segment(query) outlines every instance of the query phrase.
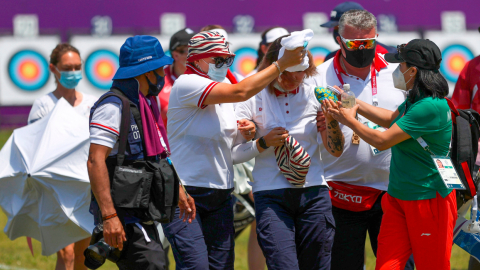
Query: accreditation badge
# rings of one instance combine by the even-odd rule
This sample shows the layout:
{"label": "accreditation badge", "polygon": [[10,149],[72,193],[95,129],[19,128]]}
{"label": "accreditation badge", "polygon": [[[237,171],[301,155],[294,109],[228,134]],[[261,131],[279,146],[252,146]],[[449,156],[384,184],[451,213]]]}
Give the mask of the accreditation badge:
{"label": "accreditation badge", "polygon": [[[387,129],[376,124],[370,121],[366,120],[363,124],[372,129],[381,131],[382,132],[386,131]],[[373,155],[375,156],[381,154],[385,152],[385,150],[383,151],[378,150],[378,149],[371,145],[369,145],[371,149]]]}
{"label": "accreditation badge", "polygon": [[447,188],[452,189],[464,190],[466,189],[464,185],[462,183],[460,179],[450,158],[445,156],[438,156],[434,155],[436,156],[431,156],[434,163],[444,183]]}

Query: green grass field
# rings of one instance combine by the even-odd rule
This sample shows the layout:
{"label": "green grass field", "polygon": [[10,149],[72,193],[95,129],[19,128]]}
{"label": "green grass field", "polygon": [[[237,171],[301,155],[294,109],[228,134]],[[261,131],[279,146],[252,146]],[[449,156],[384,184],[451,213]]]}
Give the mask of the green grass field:
{"label": "green grass field", "polygon": [[[41,256],[41,244],[37,241],[33,239],[33,247],[35,256],[31,256],[25,237],[21,237],[13,241],[9,240],[3,232],[7,219],[4,213],[0,210],[0,228],[3,230],[0,233],[0,269],[18,269],[16,270],[38,269],[47,270],[55,268],[56,254],[48,257]],[[236,256],[235,267],[236,270],[248,270],[247,259],[247,245],[249,233],[249,227],[237,238],[235,252]],[[452,257],[451,261],[452,269],[461,270],[466,270],[468,266],[468,261],[469,255],[455,244],[452,253]],[[366,249],[367,261],[367,270],[374,270],[375,266],[375,258],[367,239]],[[11,134],[11,131],[0,131],[0,149]],[[117,269],[114,264],[108,262],[101,268],[102,270]],[[173,258],[170,251],[170,260],[172,263],[169,269],[175,269]]]}

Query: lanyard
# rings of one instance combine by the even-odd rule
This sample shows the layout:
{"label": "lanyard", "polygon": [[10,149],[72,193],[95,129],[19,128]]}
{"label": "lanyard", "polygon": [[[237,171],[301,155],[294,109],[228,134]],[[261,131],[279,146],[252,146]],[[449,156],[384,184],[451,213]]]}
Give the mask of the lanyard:
{"label": "lanyard", "polygon": [[[372,97],[372,105],[376,107],[378,106],[378,103],[377,92],[378,94],[377,87],[376,73],[375,66],[375,59],[374,59],[371,65],[371,77]],[[342,86],[344,84],[343,77],[342,79],[339,67],[340,57],[336,56],[333,62],[335,73],[338,79]]]}

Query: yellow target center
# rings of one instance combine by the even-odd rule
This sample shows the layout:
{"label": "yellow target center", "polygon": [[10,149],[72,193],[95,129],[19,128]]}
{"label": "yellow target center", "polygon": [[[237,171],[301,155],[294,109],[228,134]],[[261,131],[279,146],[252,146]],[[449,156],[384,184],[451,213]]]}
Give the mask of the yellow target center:
{"label": "yellow target center", "polygon": [[112,65],[106,62],[102,62],[98,64],[98,66],[97,70],[100,77],[105,78],[109,78],[113,76],[113,69]]}
{"label": "yellow target center", "polygon": [[26,80],[33,79],[38,75],[38,68],[35,64],[27,62],[27,63],[22,64],[20,68],[20,71],[24,78],[28,79]]}
{"label": "yellow target center", "polygon": [[456,72],[461,72],[461,71],[465,65],[465,59],[460,56],[453,56],[451,60],[451,68]]}
{"label": "yellow target center", "polygon": [[250,59],[246,59],[242,62],[242,66],[241,68],[243,73],[246,74],[250,73],[251,71],[255,69],[256,62],[254,60]]}

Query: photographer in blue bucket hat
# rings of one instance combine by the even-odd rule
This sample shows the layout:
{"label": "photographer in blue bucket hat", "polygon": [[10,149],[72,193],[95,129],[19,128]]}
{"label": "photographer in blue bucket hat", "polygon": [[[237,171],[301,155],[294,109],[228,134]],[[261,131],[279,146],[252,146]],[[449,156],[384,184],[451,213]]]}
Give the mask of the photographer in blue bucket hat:
{"label": "photographer in blue bucket hat", "polygon": [[91,244],[85,251],[85,265],[92,269],[97,269],[108,259],[116,263],[119,269],[165,269],[164,253],[154,221],[163,223],[172,221],[177,202],[184,219],[190,222],[195,218],[195,207],[192,197],[188,198],[179,185],[179,179],[168,157],[170,153],[167,137],[156,99],[164,84],[164,66],[172,64],[173,59],[165,55],[161,45],[156,38],[149,36],[135,36],[127,39],[120,49],[120,67],[114,76],[111,90],[100,98],[92,108],[90,116],[90,125],[91,143],[87,165],[93,193],[90,209],[95,218],[96,227],[93,233]]}

